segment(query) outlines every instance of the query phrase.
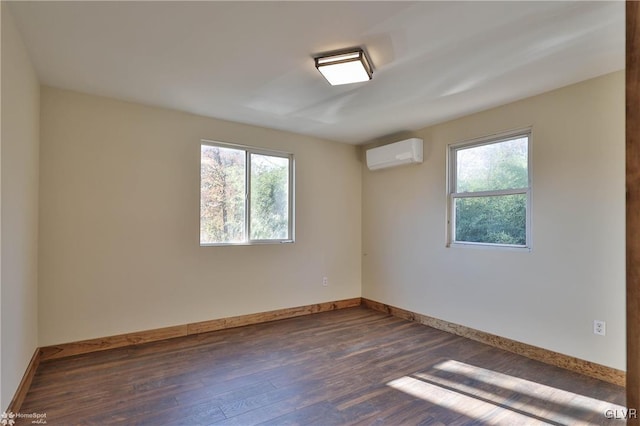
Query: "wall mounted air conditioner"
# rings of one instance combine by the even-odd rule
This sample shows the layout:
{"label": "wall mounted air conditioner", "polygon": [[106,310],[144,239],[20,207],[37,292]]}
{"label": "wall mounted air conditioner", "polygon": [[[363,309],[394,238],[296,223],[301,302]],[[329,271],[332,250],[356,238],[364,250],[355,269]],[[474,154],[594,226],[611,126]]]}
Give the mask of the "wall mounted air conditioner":
{"label": "wall mounted air conditioner", "polygon": [[366,158],[368,170],[377,170],[385,168],[415,163],[423,163],[423,140],[418,138],[412,138],[406,140],[370,149],[366,151]]}

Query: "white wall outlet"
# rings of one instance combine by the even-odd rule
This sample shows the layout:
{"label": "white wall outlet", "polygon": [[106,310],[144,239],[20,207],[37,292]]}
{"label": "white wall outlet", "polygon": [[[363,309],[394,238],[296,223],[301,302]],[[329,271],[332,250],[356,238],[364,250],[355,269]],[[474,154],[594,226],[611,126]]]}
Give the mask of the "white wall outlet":
{"label": "white wall outlet", "polygon": [[593,325],[593,333],[599,335],[603,335],[603,337],[606,333],[606,322],[604,321],[598,320],[594,320]]}
{"label": "white wall outlet", "polygon": [[322,280],[322,285],[324,286],[328,286],[328,277],[323,277]]}

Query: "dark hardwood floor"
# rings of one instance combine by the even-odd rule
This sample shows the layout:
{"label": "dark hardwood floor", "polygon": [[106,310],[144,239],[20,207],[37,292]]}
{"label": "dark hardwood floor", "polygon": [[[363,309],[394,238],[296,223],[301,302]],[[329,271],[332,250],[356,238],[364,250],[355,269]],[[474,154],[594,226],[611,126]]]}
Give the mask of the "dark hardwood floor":
{"label": "dark hardwood floor", "polygon": [[[418,324],[363,308],[352,308],[318,314],[43,362],[39,367],[20,413],[45,414],[48,425],[221,425],[362,424],[381,425],[426,424],[440,425],[501,424],[510,425],[533,424],[571,425],[580,424],[625,424],[622,420],[608,420],[604,412],[620,416],[626,398],[623,388],[538,362]],[[16,424],[31,424],[32,420],[22,418]]]}

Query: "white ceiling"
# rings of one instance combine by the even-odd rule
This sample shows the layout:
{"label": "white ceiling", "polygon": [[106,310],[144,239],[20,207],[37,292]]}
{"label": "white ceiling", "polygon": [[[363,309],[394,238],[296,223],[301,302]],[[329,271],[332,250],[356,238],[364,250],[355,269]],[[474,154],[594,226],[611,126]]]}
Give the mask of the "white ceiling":
{"label": "white ceiling", "polygon": [[[202,115],[307,134],[348,143],[361,143],[389,134],[413,130],[624,68],[624,2],[355,2],[14,2],[10,6],[42,84],[191,112]],[[374,66],[373,81],[331,88],[315,68],[312,58],[317,53],[361,45],[368,51]]]}

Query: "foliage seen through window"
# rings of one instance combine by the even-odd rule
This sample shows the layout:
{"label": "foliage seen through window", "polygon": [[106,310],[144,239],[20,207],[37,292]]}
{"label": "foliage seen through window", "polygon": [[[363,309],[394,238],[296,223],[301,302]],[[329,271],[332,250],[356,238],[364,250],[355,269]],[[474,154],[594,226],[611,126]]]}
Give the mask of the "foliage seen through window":
{"label": "foliage seen through window", "polygon": [[528,158],[529,144],[529,133],[505,138],[495,141],[453,146],[451,148],[452,165],[450,169],[453,174],[451,187],[452,219],[452,243],[472,243],[504,245],[526,247],[528,243],[528,203],[530,194]]}
{"label": "foliage seen through window", "polygon": [[292,197],[290,180],[292,163],[292,156],[284,154],[256,153],[250,149],[205,144],[201,145],[201,181],[200,236],[201,245],[245,243],[265,241],[291,241],[291,203]]}

